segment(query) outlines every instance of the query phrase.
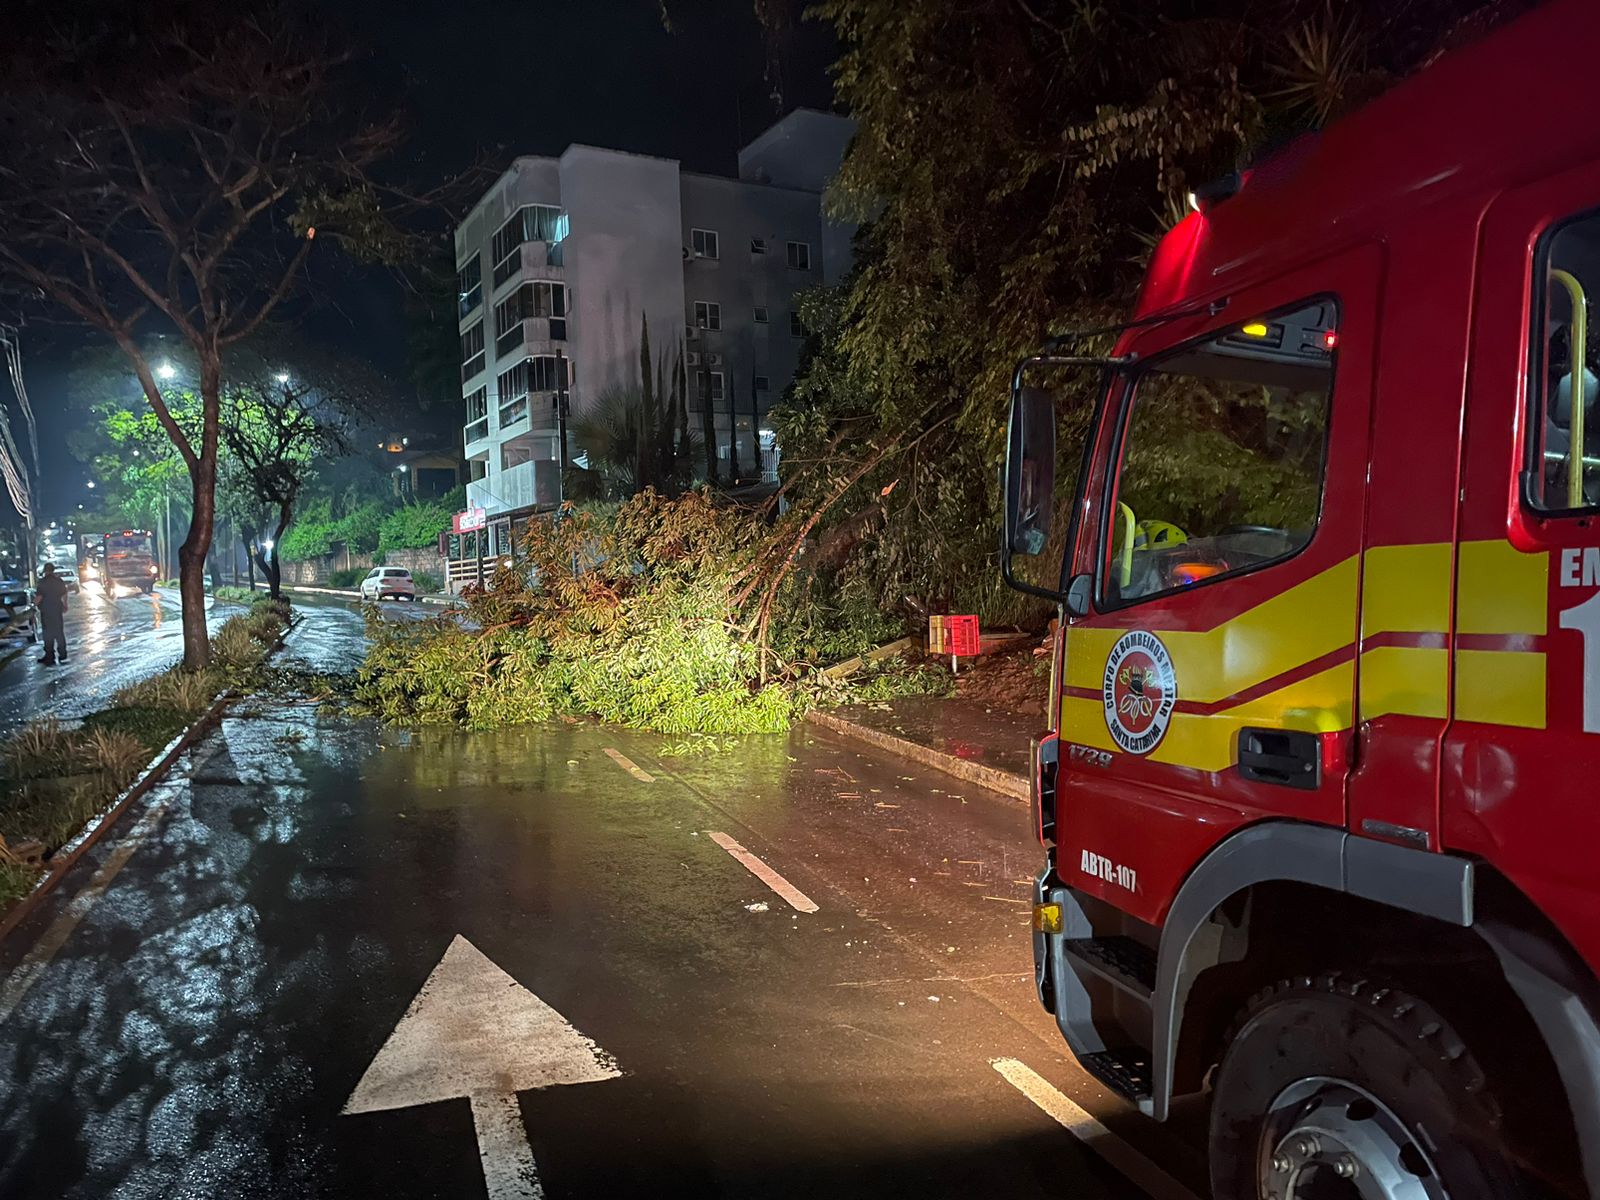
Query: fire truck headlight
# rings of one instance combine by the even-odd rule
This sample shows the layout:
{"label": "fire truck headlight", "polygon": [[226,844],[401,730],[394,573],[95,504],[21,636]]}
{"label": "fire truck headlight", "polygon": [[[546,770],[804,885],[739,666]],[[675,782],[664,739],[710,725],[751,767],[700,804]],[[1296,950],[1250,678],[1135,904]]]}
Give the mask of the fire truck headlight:
{"label": "fire truck headlight", "polygon": [[153,564],[149,568],[149,574],[153,576],[158,575],[158,567]]}
{"label": "fire truck headlight", "polygon": [[1051,934],[1060,934],[1063,928],[1063,907],[1057,903],[1045,903],[1034,905],[1032,924],[1036,931]]}

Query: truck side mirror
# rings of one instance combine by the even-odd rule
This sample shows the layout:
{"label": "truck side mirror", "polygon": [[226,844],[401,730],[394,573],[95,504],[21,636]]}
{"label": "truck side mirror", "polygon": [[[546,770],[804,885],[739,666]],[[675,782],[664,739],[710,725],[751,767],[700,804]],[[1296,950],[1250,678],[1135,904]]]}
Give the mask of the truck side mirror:
{"label": "truck side mirror", "polygon": [[1010,416],[1005,488],[1005,543],[1010,553],[1030,555],[1042,554],[1047,542],[1054,506],[1055,444],[1055,409],[1050,391],[1020,385],[1014,390]]}

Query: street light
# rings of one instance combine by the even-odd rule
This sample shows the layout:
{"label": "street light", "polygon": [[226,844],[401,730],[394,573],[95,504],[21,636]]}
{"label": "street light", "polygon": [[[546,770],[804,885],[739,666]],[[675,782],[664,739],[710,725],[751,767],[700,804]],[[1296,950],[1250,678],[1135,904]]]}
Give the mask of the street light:
{"label": "street light", "polygon": [[163,362],[157,368],[157,375],[164,380],[170,380],[176,376],[176,368],[169,362]]}
{"label": "street light", "polygon": [[285,372],[281,372],[275,375],[276,381],[280,384],[288,384],[290,380],[290,375]]}
{"label": "street light", "polygon": [[262,540],[261,544],[263,549],[267,552],[270,553],[274,545],[274,540],[270,538]]}
{"label": "street light", "polygon": [[92,489],[96,487],[95,481],[91,480],[86,483],[87,488]]}

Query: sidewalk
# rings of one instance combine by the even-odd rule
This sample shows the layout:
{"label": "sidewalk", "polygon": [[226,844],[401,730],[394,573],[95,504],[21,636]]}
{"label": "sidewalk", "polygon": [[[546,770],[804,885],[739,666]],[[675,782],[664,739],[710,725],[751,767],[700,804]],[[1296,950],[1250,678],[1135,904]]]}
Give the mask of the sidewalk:
{"label": "sidewalk", "polygon": [[928,766],[1026,803],[1029,798],[1028,770],[1030,740],[1041,728],[1040,718],[1023,716],[959,698],[905,697],[879,705],[851,705],[811,711],[806,719],[822,728]]}

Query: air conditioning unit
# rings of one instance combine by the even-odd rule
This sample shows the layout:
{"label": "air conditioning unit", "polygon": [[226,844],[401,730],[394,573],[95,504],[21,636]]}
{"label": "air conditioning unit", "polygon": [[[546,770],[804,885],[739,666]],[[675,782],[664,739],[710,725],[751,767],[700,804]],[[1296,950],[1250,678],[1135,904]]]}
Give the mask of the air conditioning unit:
{"label": "air conditioning unit", "polygon": [[688,351],[686,354],[686,365],[690,367],[697,367],[701,365],[701,354],[697,351]]}
{"label": "air conditioning unit", "polygon": [[710,353],[707,357],[708,365],[714,367],[723,365],[723,355],[720,353]]}
{"label": "air conditioning unit", "polygon": [[699,337],[699,331],[697,327],[690,325],[686,327],[686,340],[691,341],[696,341]]}

